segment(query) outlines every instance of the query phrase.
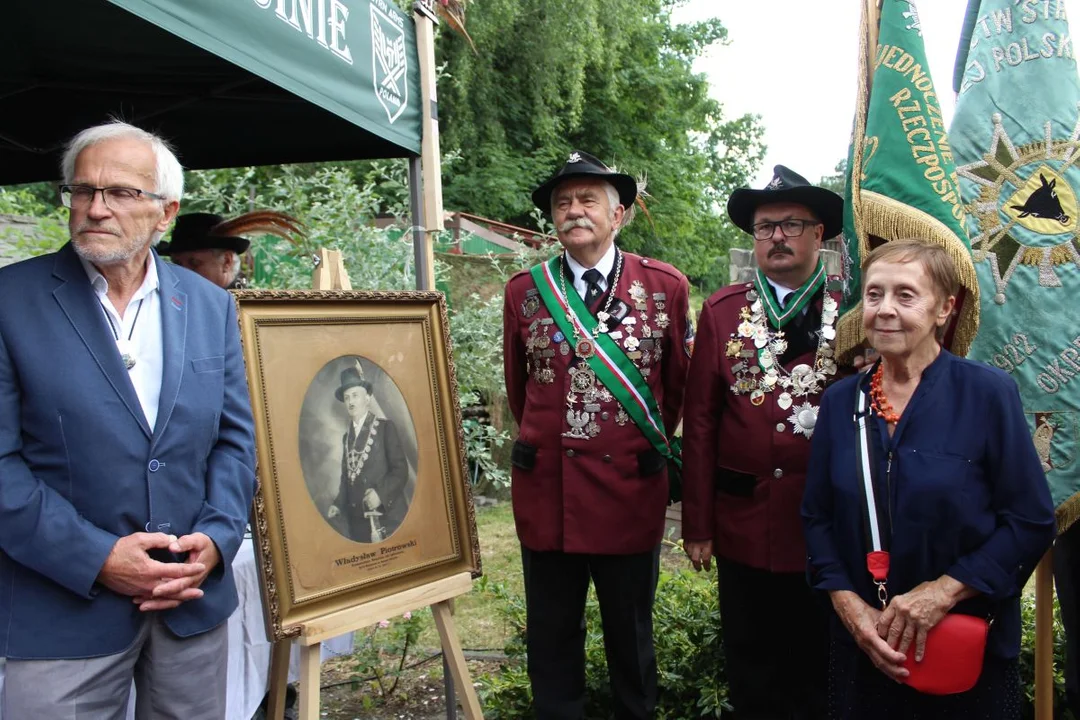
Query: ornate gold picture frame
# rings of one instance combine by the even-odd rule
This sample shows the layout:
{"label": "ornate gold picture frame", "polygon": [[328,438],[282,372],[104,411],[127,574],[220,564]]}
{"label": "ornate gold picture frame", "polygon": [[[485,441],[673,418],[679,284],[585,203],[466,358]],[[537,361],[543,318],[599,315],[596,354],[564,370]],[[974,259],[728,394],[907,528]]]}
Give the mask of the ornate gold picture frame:
{"label": "ornate gold picture frame", "polygon": [[302,625],[345,609],[464,572],[480,574],[480,557],[472,497],[467,478],[461,420],[444,297],[434,292],[236,291],[236,297],[249,386],[255,418],[259,481],[252,521],[269,637],[278,640],[298,634]]}

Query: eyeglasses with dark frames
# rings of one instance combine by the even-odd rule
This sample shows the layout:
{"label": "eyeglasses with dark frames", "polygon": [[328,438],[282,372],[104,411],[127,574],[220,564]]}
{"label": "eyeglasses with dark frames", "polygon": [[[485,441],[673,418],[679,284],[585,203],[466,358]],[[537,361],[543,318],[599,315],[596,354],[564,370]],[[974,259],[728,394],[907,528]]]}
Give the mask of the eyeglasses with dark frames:
{"label": "eyeglasses with dark frames", "polygon": [[94,197],[99,191],[102,195],[103,201],[108,208],[113,210],[130,208],[136,204],[144,197],[161,201],[165,200],[165,196],[137,188],[116,186],[108,187],[96,187],[84,185],[65,185],[59,185],[59,190],[61,202],[64,207],[82,209],[92,205]]}
{"label": "eyeglasses with dark frames", "polygon": [[779,221],[770,221],[758,223],[752,226],[753,236],[757,241],[766,241],[772,239],[776,228],[780,227],[783,237],[798,237],[805,231],[806,226],[813,226],[823,224],[819,221],[806,219],[787,219]]}

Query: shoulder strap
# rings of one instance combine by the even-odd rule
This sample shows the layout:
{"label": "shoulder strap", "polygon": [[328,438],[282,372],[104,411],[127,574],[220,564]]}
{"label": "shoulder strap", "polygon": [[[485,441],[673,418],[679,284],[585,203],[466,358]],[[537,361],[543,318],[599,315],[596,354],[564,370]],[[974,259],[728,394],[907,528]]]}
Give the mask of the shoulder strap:
{"label": "shoulder strap", "polygon": [[[598,321],[575,291],[563,293],[557,278],[562,269],[560,254],[550,261],[533,267],[531,273],[542,300],[557,326],[568,339],[577,337],[575,352],[584,357],[598,379],[614,396],[657,451],[681,467],[681,459],[677,450],[668,440],[658,404],[646,380],[621,347],[604,332],[594,332]],[[614,293],[617,288],[609,287],[608,292]]]}
{"label": "shoulder strap", "polygon": [[889,568],[888,542],[891,534],[887,516],[881,513],[881,508],[877,500],[876,465],[874,461],[873,448],[869,435],[870,411],[866,394],[860,384],[856,383],[854,421],[856,425],[856,446],[857,468],[862,499],[864,535],[867,549],[867,568],[878,588],[879,599],[884,607],[888,599],[886,585]]}

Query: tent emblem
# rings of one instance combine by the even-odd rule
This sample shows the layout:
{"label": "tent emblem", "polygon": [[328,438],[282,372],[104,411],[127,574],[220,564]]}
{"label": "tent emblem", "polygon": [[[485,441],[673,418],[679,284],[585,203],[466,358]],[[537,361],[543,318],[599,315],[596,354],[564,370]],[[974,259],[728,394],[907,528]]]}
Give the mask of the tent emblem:
{"label": "tent emblem", "polygon": [[374,88],[377,99],[387,112],[389,122],[393,123],[401,116],[408,104],[408,82],[407,77],[408,65],[405,41],[405,32],[400,20],[391,17],[373,5],[371,5],[371,24],[373,63],[372,71]]}

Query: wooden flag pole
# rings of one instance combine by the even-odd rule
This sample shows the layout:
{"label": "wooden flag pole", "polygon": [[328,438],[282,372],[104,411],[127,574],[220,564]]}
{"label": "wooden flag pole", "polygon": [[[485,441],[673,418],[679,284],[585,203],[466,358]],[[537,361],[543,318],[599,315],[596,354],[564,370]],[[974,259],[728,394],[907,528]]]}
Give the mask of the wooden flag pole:
{"label": "wooden flag pole", "polygon": [[417,290],[435,290],[433,245],[435,239],[434,234],[443,230],[443,215],[439,131],[437,106],[435,51],[433,15],[418,2],[414,7],[414,14],[421,86],[422,130],[421,159],[424,229],[424,277],[417,277]]}
{"label": "wooden flag pole", "polygon": [[866,85],[868,94],[872,84],[880,30],[880,0],[865,0],[866,4],[868,36],[867,71]]}
{"label": "wooden flag pole", "polygon": [[1035,653],[1035,720],[1053,720],[1053,646],[1054,642],[1053,633],[1053,549],[1046,552],[1036,569],[1036,630]]}

